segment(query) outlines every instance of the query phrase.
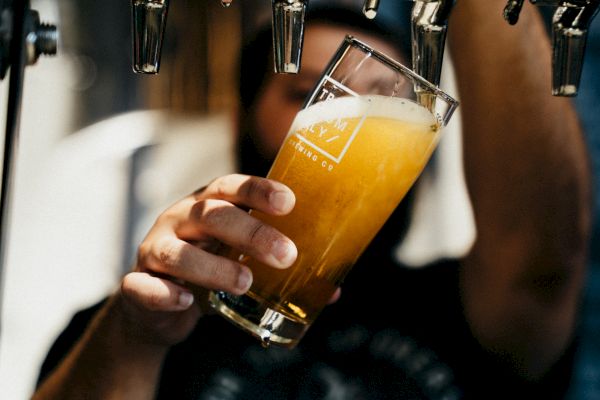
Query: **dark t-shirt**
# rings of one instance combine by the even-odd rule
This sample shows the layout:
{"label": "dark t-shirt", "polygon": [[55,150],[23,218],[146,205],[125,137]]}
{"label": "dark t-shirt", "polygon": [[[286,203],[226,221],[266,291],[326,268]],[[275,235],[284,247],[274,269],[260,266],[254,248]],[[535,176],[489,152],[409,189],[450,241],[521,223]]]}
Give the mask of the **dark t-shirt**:
{"label": "dark t-shirt", "polygon": [[[544,380],[536,383],[527,383],[518,378],[501,360],[485,352],[472,337],[462,314],[458,289],[458,261],[443,261],[424,269],[410,270],[389,262],[367,263],[363,261],[357,265],[344,284],[341,299],[322,313],[296,349],[290,350],[275,347],[263,349],[258,341],[217,316],[203,317],[189,338],[171,349],[164,364],[158,395],[160,399],[430,399],[561,398],[569,381],[570,351]],[[45,376],[58,362],[82,332],[97,307],[78,313],[56,342],[44,363],[40,377]]]}

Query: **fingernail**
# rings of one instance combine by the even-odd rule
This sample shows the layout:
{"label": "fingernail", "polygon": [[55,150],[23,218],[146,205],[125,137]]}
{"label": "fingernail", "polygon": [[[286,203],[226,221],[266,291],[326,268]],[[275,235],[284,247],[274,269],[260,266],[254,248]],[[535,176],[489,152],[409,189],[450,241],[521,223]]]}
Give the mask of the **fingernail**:
{"label": "fingernail", "polygon": [[292,204],[292,199],[289,193],[282,191],[275,191],[270,194],[269,199],[270,204],[272,208],[280,212],[285,212],[289,211],[290,207]]}
{"label": "fingernail", "polygon": [[252,275],[250,271],[247,267],[241,267],[240,274],[239,272],[238,278],[237,287],[244,292],[246,292],[250,287],[252,283]]}
{"label": "fingernail", "polygon": [[191,306],[194,300],[194,297],[192,293],[186,292],[181,292],[179,296],[178,302],[179,306],[185,309],[186,309]]}
{"label": "fingernail", "polygon": [[274,242],[272,252],[275,257],[279,260],[282,265],[286,266],[290,266],[295,260],[297,256],[297,250],[294,244],[287,240],[278,240]]}

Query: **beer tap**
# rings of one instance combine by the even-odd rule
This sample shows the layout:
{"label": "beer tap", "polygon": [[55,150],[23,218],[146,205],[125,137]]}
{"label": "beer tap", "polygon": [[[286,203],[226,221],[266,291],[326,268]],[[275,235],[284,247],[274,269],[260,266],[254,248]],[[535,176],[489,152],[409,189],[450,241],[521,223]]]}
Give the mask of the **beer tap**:
{"label": "beer tap", "polygon": [[365,16],[369,19],[373,19],[376,17],[378,10],[379,4],[379,0],[366,0],[363,7],[363,12]]}
{"label": "beer tap", "polygon": [[[552,65],[553,69],[552,78],[552,94],[556,96],[576,96],[578,91],[579,83],[582,70],[589,25],[597,13],[600,4],[600,0],[530,0],[532,4],[551,6],[556,7],[552,21],[552,40],[553,46]],[[524,0],[510,0],[505,9],[505,19],[512,24],[516,23]]]}
{"label": "beer tap", "polygon": [[[552,69],[552,94],[558,96],[576,96],[582,68],[589,25],[599,10],[600,0],[529,0],[532,4],[552,6],[556,7],[552,23],[552,42],[553,46]],[[439,85],[449,16],[457,0],[414,0],[411,16],[412,69],[430,82]],[[169,0],[131,0],[133,12],[133,70],[138,73],[157,74],[160,66],[160,56],[167,15]],[[296,73],[300,71],[305,15],[309,0],[271,0],[272,4],[274,66],[276,73]],[[525,0],[508,0],[503,17],[511,24],[517,23],[520,12]],[[380,0],[365,0],[363,12],[367,18],[376,18]],[[232,0],[220,0],[224,6],[228,6]]]}
{"label": "beer tap", "polygon": [[[162,44],[165,30],[169,4],[169,0],[132,0],[133,56],[133,70],[138,73],[151,74],[158,74],[160,66]],[[273,45],[274,53],[275,71],[279,73],[297,73],[300,68],[304,29],[304,19],[308,0],[272,0]],[[221,3],[226,7],[231,4],[231,0],[222,0]]]}
{"label": "beer tap", "polygon": [[553,94],[560,96],[573,96],[577,95],[582,70],[589,27],[592,20],[598,11],[600,0],[572,0],[568,1],[561,1],[554,14],[552,23],[553,37]]}
{"label": "beer tap", "polygon": [[273,41],[275,69],[276,73],[290,73],[294,74],[298,73],[300,69],[304,29],[304,21],[308,0],[272,0]]}
{"label": "beer tap", "polygon": [[415,0],[411,15],[411,28],[412,58],[413,70],[427,80],[435,85],[439,85],[445,44],[448,21],[451,10],[455,3],[455,0]]}
{"label": "beer tap", "polygon": [[[576,96],[578,89],[582,68],[589,25],[597,13],[600,4],[600,0],[529,0],[532,4],[543,6],[556,6],[552,22],[552,45],[553,49],[552,64],[552,94],[556,96]],[[439,84],[448,19],[456,0],[415,0],[411,17],[411,24],[413,69],[432,83]],[[517,23],[520,11],[525,0],[508,0],[504,13],[504,18],[511,24]]]}
{"label": "beer tap", "polygon": [[135,73],[156,74],[159,72],[163,39],[166,26],[166,21],[168,12],[169,0],[132,0],[132,18],[133,64],[132,66]]}

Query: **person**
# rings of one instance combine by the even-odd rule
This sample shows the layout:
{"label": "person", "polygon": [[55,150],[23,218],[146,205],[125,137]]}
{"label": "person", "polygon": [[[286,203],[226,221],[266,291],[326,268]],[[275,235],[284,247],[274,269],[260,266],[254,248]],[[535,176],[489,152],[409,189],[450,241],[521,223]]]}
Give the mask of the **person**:
{"label": "person", "polygon": [[[219,177],[162,212],[140,246],[134,271],[123,277],[119,290],[103,303],[76,316],[49,353],[34,399],[91,397],[96,398],[311,398],[558,398],[566,391],[590,228],[590,195],[588,161],[578,120],[569,100],[550,97],[550,48],[541,20],[534,7],[525,7],[517,27],[510,27],[500,18],[504,0],[458,2],[450,20],[449,43],[455,65],[462,106],[466,177],[477,226],[477,240],[468,255],[459,260],[441,260],[421,270],[401,269],[390,255],[406,221],[409,202],[403,202],[358,262],[344,284],[340,298],[328,307],[294,350],[264,349],[252,338],[209,312],[205,299],[206,289],[218,289],[241,295],[251,286],[252,274],[244,265],[217,255],[218,244],[224,242],[276,268],[289,268],[298,253],[293,243],[283,235],[243,211],[251,207],[277,216],[291,212],[295,195],[282,184],[252,175],[235,174]],[[310,71],[318,71],[346,32],[358,28],[334,21],[330,14],[326,22],[316,19],[306,27],[303,73],[298,77],[267,75],[253,82],[242,75],[240,166],[245,174],[263,174],[314,79]],[[398,56],[398,51],[373,31],[359,32],[361,38]],[[246,98],[244,84],[255,85]]]}

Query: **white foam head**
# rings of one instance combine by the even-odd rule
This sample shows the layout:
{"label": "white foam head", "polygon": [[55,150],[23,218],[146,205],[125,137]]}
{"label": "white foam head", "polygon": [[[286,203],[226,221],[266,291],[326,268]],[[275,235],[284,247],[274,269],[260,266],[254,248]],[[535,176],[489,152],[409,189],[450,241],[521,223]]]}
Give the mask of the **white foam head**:
{"label": "white foam head", "polygon": [[430,125],[436,123],[436,119],[433,114],[424,107],[411,100],[377,95],[354,97],[341,97],[317,103],[310,106],[300,111],[296,117],[292,125],[291,131],[295,131],[301,128],[310,126],[320,122],[343,118],[349,118],[362,117],[366,114],[372,117],[379,117],[395,119],[413,123]]}

